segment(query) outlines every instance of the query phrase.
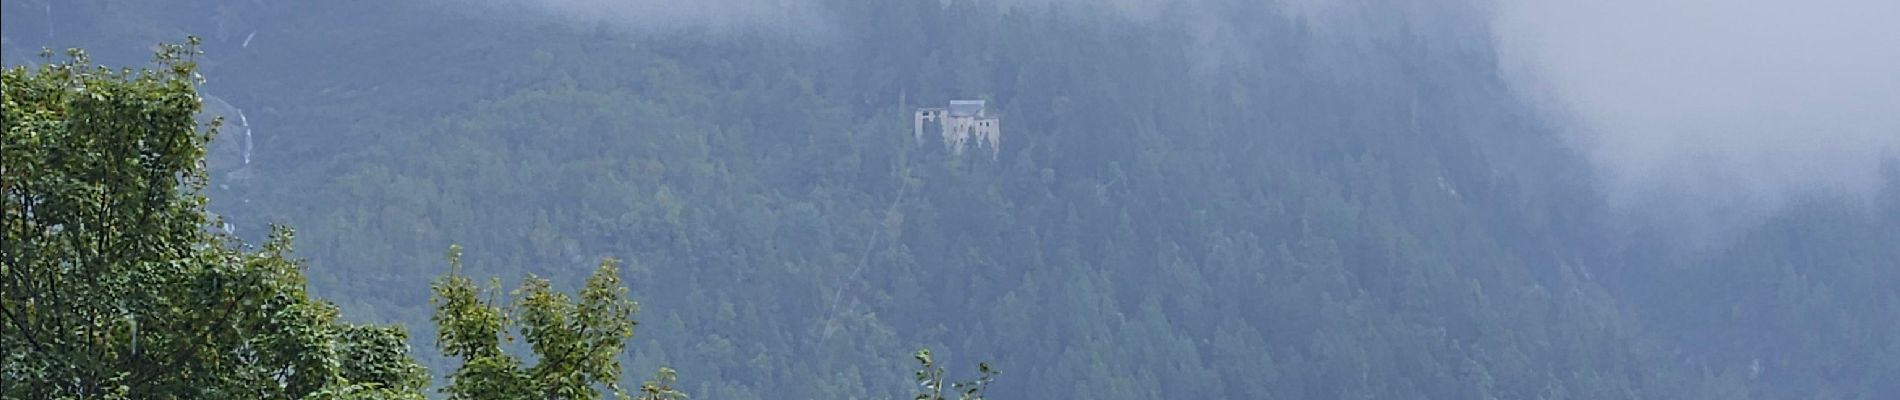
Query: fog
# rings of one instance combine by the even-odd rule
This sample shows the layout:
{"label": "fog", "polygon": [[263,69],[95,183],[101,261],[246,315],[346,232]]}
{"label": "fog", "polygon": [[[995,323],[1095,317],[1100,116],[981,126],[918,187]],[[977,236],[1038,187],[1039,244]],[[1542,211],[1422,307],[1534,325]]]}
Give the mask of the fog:
{"label": "fog", "polygon": [[[0,387],[6,399],[123,392],[126,398],[195,398],[207,391],[279,394],[375,389],[415,398],[487,388],[542,397],[600,388],[675,384],[695,398],[913,398],[997,366],[992,399],[1299,398],[1852,399],[1899,392],[1900,313],[1900,124],[1900,0],[1793,2],[1686,0],[430,0],[375,2],[5,0],[0,58],[31,64],[40,48],[83,47],[106,67],[154,68],[151,45],[203,34],[193,73],[165,84],[115,82],[168,75],[64,74],[8,69],[5,209],[64,213],[8,212],[0,306],[47,303],[45,322],[0,330],[0,348],[33,350],[0,364],[38,382]],[[979,151],[914,140],[917,111],[955,99],[982,99],[1002,129]],[[102,189],[97,176],[149,176],[154,164],[84,163],[131,148],[204,178],[169,192],[166,178]],[[181,121],[188,111],[139,99],[202,97],[199,121],[224,118],[220,137],[136,122],[153,114]],[[243,329],[207,344],[131,338],[119,333],[211,321]],[[270,375],[307,361],[346,367],[300,385]],[[262,357],[248,345],[277,332],[317,332]],[[107,206],[156,200],[181,205],[133,215]],[[112,143],[127,137],[192,139],[196,147]],[[67,300],[56,289],[118,275]],[[210,365],[179,371],[121,371],[130,365]],[[40,342],[68,331],[88,333],[89,341]],[[627,261],[614,270],[593,268],[606,257]],[[245,281],[201,291],[191,283]],[[916,372],[946,379],[920,388]]]}
{"label": "fog", "polygon": [[1566,124],[1567,140],[1588,157],[1612,206],[1629,216],[1702,234],[1716,233],[1774,210],[1792,197],[1818,193],[1869,196],[1877,190],[1879,163],[1900,151],[1900,23],[1900,2],[1877,0],[1768,1],[1634,0],[1576,1],[1533,1],[1498,1],[1493,25],[1502,65],[1524,97],[1537,101]]}
{"label": "fog", "polygon": [[813,36],[830,35],[835,26],[827,11],[815,1],[805,0],[707,0],[685,1],[645,0],[485,0],[473,3],[500,7],[510,11],[523,8],[550,16],[583,23],[593,23],[639,33],[666,33],[686,30],[705,33],[719,33],[763,29],[776,33]]}

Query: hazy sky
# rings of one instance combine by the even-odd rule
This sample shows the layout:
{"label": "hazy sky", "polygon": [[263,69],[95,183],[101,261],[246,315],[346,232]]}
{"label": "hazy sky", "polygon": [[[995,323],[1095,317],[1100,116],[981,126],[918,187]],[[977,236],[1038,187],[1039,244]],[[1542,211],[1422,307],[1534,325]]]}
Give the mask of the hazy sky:
{"label": "hazy sky", "polygon": [[1500,42],[1501,63],[1527,97],[1542,101],[1554,114],[1572,122],[1568,139],[1589,157],[1613,206],[1639,213],[1648,208],[1705,220],[1733,220],[1768,211],[1793,194],[1814,191],[1866,194],[1874,190],[1880,159],[1900,155],[1900,0],[1738,1],[1690,0],[1514,0],[1495,2],[1494,31]]}

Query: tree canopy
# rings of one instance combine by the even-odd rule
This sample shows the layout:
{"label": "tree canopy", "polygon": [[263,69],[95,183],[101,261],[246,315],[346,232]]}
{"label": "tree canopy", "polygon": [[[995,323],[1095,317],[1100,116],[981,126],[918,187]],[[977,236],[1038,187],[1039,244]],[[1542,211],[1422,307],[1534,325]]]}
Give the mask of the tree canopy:
{"label": "tree canopy", "polygon": [[201,191],[207,179],[203,156],[221,121],[200,126],[195,42],[159,47],[156,69],[111,69],[93,65],[81,50],[33,69],[18,66],[5,69],[4,160],[0,181],[5,193],[4,262],[0,265],[0,311],[7,329],[3,330],[5,393],[8,398],[143,399],[249,398],[263,399],[420,398],[427,377],[408,353],[407,335],[402,328],[344,323],[336,306],[313,298],[305,288],[302,262],[291,256],[291,231],[280,228],[258,248],[213,230]]}
{"label": "tree canopy", "polygon": [[[201,125],[195,37],[187,45],[161,45],[154,69],[111,69],[92,65],[83,51],[73,50],[66,59],[33,68],[15,67],[5,70],[5,221],[4,264],[0,264],[0,316],[4,316],[4,394],[15,398],[74,399],[421,399],[429,377],[409,353],[407,333],[400,327],[341,322],[338,308],[307,293],[302,262],[292,256],[292,231],[278,228],[259,249],[218,230],[220,222],[205,211],[205,152],[224,122],[216,117]],[[441,390],[452,399],[630,399],[686,399],[668,367],[632,391],[621,388],[621,362],[639,305],[631,300],[614,259],[605,260],[574,298],[554,290],[549,280],[530,276],[505,305],[462,273],[460,247],[451,247],[449,272],[432,285],[438,348],[461,361]],[[533,365],[503,349],[518,334],[533,353]]]}
{"label": "tree canopy", "polygon": [[[8,63],[22,63],[21,49],[97,42],[98,58],[124,55],[187,32],[218,32],[203,43],[209,54],[182,57],[212,79],[152,71],[162,86],[180,81],[250,117],[255,153],[236,134],[196,137],[200,148],[90,139],[32,142],[28,134],[144,135],[141,112],[73,124],[60,113],[90,101],[26,67],[8,82],[8,196],[57,190],[37,210],[70,209],[115,223],[42,223],[9,197],[8,233],[73,239],[8,242],[7,323],[102,334],[106,343],[127,343],[135,320],[142,350],[155,323],[174,336],[203,332],[216,316],[119,317],[118,305],[50,297],[95,276],[53,273],[86,260],[213,258],[286,260],[164,265],[202,294],[162,295],[182,310],[221,310],[251,267],[282,270],[243,281],[308,283],[307,321],[399,324],[446,396],[568,392],[584,383],[604,396],[689,392],[703,399],[911,397],[919,382],[908,379],[923,364],[968,373],[966,360],[996,360],[1009,377],[985,386],[988,398],[1882,398],[1900,390],[1900,170],[1887,172],[1885,192],[1807,197],[1705,249],[1618,219],[1559,125],[1511,88],[1481,16],[1451,15],[1450,23],[1363,1],[1337,2],[1339,14],[1323,23],[1274,1],[1199,0],[1138,16],[1060,1],[815,0],[826,25],[632,26],[604,16],[543,15],[530,1],[446,7],[440,1],[353,3],[212,1],[4,2]],[[640,299],[638,334],[616,350],[619,364],[634,372],[569,375],[525,385],[531,375],[550,376],[537,348],[593,354],[618,328],[581,318],[600,260],[613,255],[618,280]],[[960,156],[911,135],[911,111],[953,99],[981,99],[1004,119],[996,156]],[[138,222],[135,192],[170,184],[221,216],[176,212],[177,222]],[[205,165],[167,182],[161,172],[93,173],[109,165],[151,167],[132,148],[159,146],[201,153]],[[122,356],[8,361],[8,368],[42,374],[103,370]],[[270,224],[297,226],[296,256],[266,251],[290,245]],[[150,246],[125,239],[135,229],[179,233]],[[57,335],[8,331],[7,350]],[[955,378],[932,378],[931,396],[956,397]],[[554,355],[594,372],[607,362],[593,357]],[[466,244],[446,278],[441,249]],[[395,379],[343,371],[353,383]],[[934,350],[926,361],[903,358],[922,345]]]}

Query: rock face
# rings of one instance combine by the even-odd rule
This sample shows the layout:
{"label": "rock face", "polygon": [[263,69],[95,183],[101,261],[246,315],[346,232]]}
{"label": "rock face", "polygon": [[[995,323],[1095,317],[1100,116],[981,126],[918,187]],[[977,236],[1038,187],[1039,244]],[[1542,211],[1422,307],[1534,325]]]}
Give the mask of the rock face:
{"label": "rock face", "polygon": [[992,152],[992,158],[998,157],[1000,150],[1000,118],[987,116],[985,110],[986,104],[985,100],[952,100],[946,108],[920,108],[914,115],[914,136],[921,146],[927,122],[934,121],[939,123],[944,144],[955,154],[961,155],[965,148],[973,146],[980,147],[987,146]]}

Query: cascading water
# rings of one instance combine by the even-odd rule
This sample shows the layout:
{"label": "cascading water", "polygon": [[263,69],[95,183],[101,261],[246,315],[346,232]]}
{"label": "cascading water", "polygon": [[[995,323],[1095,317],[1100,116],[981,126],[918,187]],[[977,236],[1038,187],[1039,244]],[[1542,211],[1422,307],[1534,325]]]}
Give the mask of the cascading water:
{"label": "cascading water", "polygon": [[241,109],[236,109],[240,120],[240,124],[243,129],[244,135],[244,141],[241,153],[243,164],[247,165],[251,162],[253,146],[253,138],[251,130],[248,124],[248,119]]}

